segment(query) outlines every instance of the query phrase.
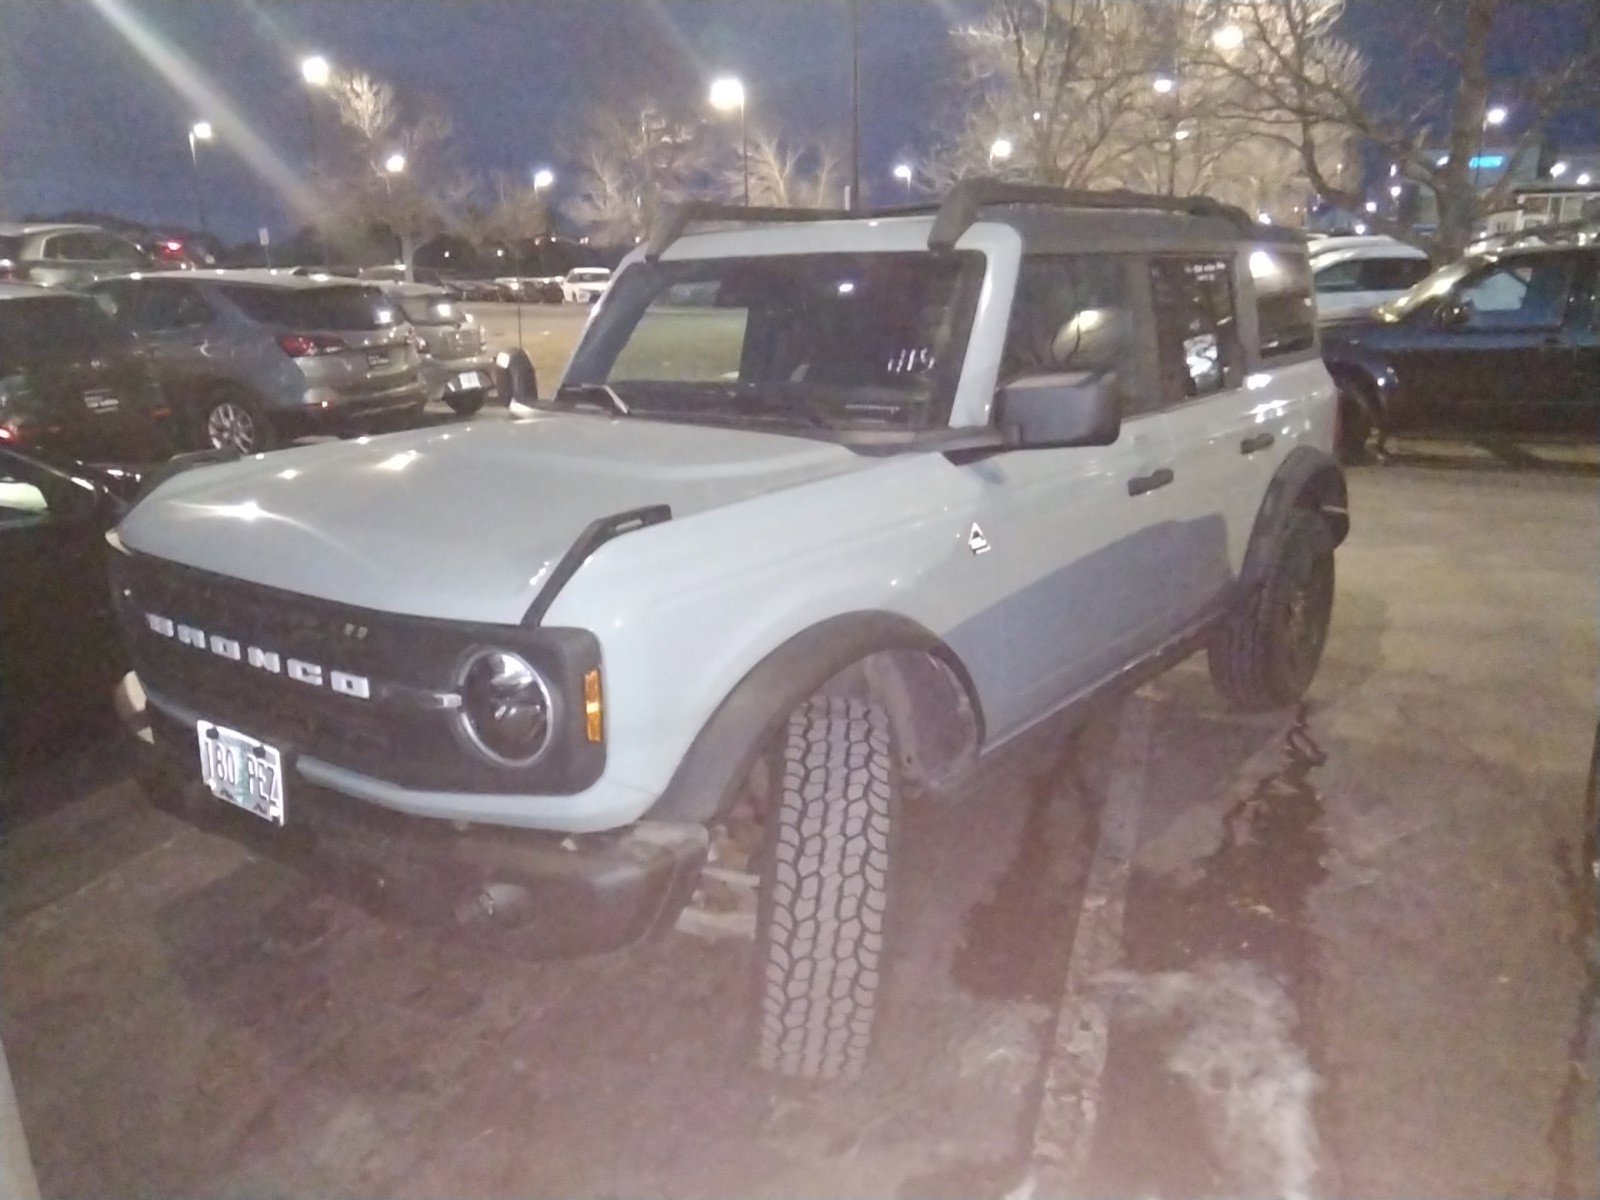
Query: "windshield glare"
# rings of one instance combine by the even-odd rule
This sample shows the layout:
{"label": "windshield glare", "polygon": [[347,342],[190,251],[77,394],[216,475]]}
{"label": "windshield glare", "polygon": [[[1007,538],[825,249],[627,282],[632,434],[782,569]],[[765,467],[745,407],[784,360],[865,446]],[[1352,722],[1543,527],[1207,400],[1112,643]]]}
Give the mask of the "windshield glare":
{"label": "windshield glare", "polygon": [[567,377],[568,385],[608,384],[635,413],[732,423],[776,421],[833,428],[924,429],[946,418],[982,271],[981,255],[917,253],[815,254],[635,264],[619,275],[593,327],[580,346]]}

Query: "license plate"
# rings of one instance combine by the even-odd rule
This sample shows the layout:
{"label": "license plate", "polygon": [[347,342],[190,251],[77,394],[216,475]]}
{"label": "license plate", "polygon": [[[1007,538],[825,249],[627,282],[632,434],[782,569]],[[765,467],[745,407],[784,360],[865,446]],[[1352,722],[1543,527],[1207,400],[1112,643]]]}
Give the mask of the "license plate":
{"label": "license plate", "polygon": [[381,350],[367,350],[367,360],[370,367],[377,367],[385,365],[390,360],[387,351]]}
{"label": "license plate", "polygon": [[482,377],[476,372],[464,372],[458,378],[458,387],[464,390],[475,389],[483,386]]}
{"label": "license plate", "polygon": [[245,734],[202,720],[197,722],[197,734],[202,780],[213,794],[225,801],[280,826],[284,824],[284,803],[281,755],[279,750]]}
{"label": "license plate", "polygon": [[84,393],[83,400],[86,407],[91,413],[111,413],[117,411],[120,407],[120,398],[108,392],[102,391],[90,391]]}

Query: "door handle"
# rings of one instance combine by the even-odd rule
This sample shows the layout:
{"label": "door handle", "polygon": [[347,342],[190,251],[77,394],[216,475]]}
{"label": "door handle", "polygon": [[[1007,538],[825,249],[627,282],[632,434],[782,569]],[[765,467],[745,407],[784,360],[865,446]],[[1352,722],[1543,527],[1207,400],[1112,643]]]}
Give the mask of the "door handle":
{"label": "door handle", "polygon": [[1240,453],[1247,456],[1271,447],[1275,441],[1274,435],[1269,432],[1262,432],[1243,439],[1240,443]]}
{"label": "door handle", "polygon": [[1129,479],[1127,485],[1129,496],[1137,496],[1171,484],[1175,478],[1174,472],[1169,468],[1160,468],[1149,474]]}

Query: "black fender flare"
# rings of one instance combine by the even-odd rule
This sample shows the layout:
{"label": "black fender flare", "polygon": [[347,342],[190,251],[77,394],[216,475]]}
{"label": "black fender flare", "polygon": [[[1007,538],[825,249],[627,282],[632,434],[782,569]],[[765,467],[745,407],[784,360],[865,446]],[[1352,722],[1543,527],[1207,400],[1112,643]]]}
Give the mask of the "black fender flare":
{"label": "black fender flare", "polygon": [[1348,496],[1345,474],[1332,454],[1306,446],[1297,446],[1281,463],[1269,484],[1256,518],[1240,574],[1240,584],[1246,587],[1258,584],[1276,553],[1294,510],[1315,509],[1327,517],[1336,545],[1342,543],[1349,531]]}
{"label": "black fender flare", "polygon": [[664,792],[644,816],[653,820],[709,822],[731,806],[761,752],[800,704],[841,673],[877,654],[889,651],[914,651],[933,657],[949,670],[964,691],[977,725],[976,736],[982,740],[982,718],[974,682],[955,653],[933,633],[911,618],[883,611],[863,611],[834,616],[791,637],[755,665],[725,697],[692,742]]}
{"label": "black fender flare", "polygon": [[1374,356],[1356,353],[1337,353],[1325,355],[1325,366],[1336,383],[1349,379],[1361,386],[1365,394],[1363,398],[1375,408],[1371,415],[1375,425],[1382,424],[1388,418],[1394,387],[1393,373],[1386,363]]}

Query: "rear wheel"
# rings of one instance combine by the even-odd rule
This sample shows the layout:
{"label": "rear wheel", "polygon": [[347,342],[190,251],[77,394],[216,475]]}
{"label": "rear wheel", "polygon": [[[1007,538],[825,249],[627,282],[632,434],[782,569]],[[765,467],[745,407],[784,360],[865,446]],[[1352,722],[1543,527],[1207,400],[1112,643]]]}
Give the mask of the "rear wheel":
{"label": "rear wheel", "polygon": [[886,921],[891,892],[891,841],[898,791],[888,718],[883,708],[871,701],[818,694],[803,704],[791,717],[783,742],[779,786],[768,821],[766,858],[759,909],[757,959],[759,1000],[758,1059],[761,1066],[784,1075],[809,1079],[852,1078],[865,1066],[884,983]]}
{"label": "rear wheel", "polygon": [[1299,509],[1292,516],[1261,583],[1228,618],[1209,648],[1210,675],[1216,688],[1236,709],[1259,710],[1293,704],[1304,695],[1319,665],[1329,627],[1334,591],[1334,536],[1324,516],[1315,510]]}
{"label": "rear wheel", "polygon": [[213,392],[201,407],[198,423],[201,448],[233,449],[242,454],[251,454],[270,449],[276,444],[276,433],[258,404],[244,392],[231,388]]}
{"label": "rear wheel", "polygon": [[486,401],[486,392],[480,388],[475,390],[447,393],[444,397],[446,403],[457,416],[471,416],[481,410]]}

